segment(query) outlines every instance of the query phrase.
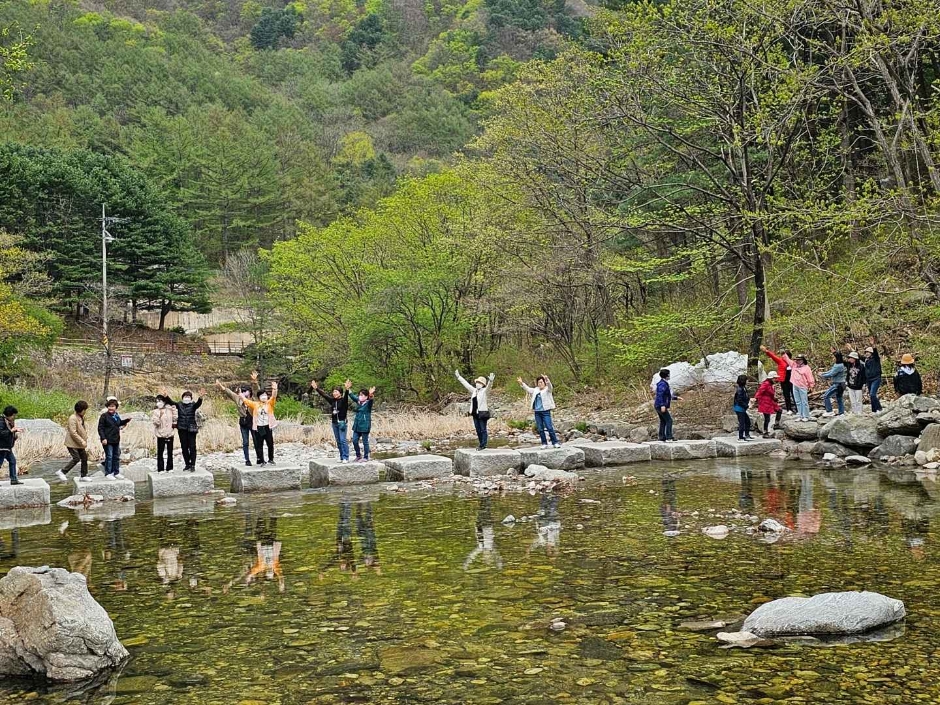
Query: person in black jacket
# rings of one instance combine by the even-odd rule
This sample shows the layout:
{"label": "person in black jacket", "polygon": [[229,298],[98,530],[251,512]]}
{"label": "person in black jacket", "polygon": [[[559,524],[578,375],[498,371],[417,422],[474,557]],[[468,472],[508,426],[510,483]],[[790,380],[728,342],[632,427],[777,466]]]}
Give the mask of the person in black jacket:
{"label": "person in black jacket", "polygon": [[13,448],[20,430],[16,425],[15,420],[18,413],[17,408],[10,405],[4,409],[2,418],[0,418],[0,469],[5,459],[9,464],[10,485],[16,485],[22,484],[17,477],[17,463]]}
{"label": "person in black jacket", "polygon": [[882,410],[882,406],[878,397],[878,391],[881,385],[883,372],[880,355],[875,344],[874,337],[871,340],[871,346],[867,347],[864,352],[865,362],[865,380],[869,393],[872,412],[877,412]]}
{"label": "person in black jacket", "polygon": [[184,462],[184,471],[194,472],[197,458],[196,442],[199,428],[197,421],[197,411],[202,405],[205,391],[200,389],[198,399],[194,403],[192,391],[184,390],[179,402],[172,401],[165,390],[161,393],[167,404],[176,406],[177,412],[177,431],[180,441],[180,447]]}
{"label": "person in black jacket", "polygon": [[899,396],[910,394],[921,395],[923,390],[921,377],[919,373],[915,368],[915,359],[911,354],[907,353],[902,356],[899,367],[893,381],[895,390]]}
{"label": "person in black jacket", "polygon": [[347,379],[344,386],[345,391],[339,387],[334,387],[330,395],[326,394],[314,379],[309,385],[330,405],[331,413],[331,423],[340,456],[340,462],[344,464],[349,462],[349,445],[347,437],[348,392],[352,387],[352,382]]}
{"label": "person in black jacket", "polygon": [[750,399],[747,387],[747,375],[741,375],[737,378],[734,399],[734,403],[733,407],[738,419],[738,428],[739,440],[754,440],[751,434],[751,423],[750,418],[747,412],[750,404]]}
{"label": "person in black jacket", "polygon": [[118,413],[119,402],[113,398],[108,398],[106,410],[100,415],[98,425],[98,434],[105,451],[104,469],[106,479],[125,479],[120,473],[120,443],[122,430],[131,419],[122,419]]}

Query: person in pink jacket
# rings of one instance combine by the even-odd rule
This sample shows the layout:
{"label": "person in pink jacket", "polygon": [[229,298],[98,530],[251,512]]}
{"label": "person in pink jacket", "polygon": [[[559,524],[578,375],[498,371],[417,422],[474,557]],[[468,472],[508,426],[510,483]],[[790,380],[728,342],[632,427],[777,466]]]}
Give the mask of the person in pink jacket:
{"label": "person in pink jacket", "polygon": [[804,421],[810,420],[809,400],[808,396],[815,384],[815,378],[805,356],[801,355],[794,358],[794,364],[791,371],[791,379],[797,410],[799,420]]}
{"label": "person in pink jacket", "polygon": [[759,386],[755,395],[758,412],[762,414],[764,423],[763,428],[763,437],[768,438],[772,437],[770,423],[770,416],[775,415],[775,421],[774,428],[779,427],[782,410],[780,404],[776,401],[774,384],[779,378],[777,371],[771,371]]}

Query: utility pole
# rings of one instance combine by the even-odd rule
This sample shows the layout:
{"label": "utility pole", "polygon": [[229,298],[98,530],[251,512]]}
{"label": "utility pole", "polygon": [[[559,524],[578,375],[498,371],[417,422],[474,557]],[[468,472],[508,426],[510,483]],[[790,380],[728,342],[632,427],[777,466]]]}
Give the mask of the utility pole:
{"label": "utility pole", "polygon": [[125,222],[129,219],[106,216],[106,205],[102,202],[101,231],[102,275],[102,343],[104,347],[106,356],[106,364],[103,389],[103,395],[106,399],[108,394],[112,367],[111,360],[112,356],[111,343],[109,336],[107,269],[107,247],[114,239],[107,229],[110,224]]}

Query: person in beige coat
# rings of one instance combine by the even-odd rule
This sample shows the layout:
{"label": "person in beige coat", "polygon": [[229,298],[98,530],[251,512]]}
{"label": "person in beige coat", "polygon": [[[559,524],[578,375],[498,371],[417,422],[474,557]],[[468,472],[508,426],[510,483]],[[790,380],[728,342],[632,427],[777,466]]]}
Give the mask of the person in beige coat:
{"label": "person in beige coat", "polygon": [[79,400],[74,406],[74,412],[69,418],[67,422],[65,446],[70,456],[70,462],[55,474],[62,483],[69,481],[66,474],[80,462],[80,481],[87,481],[88,466],[87,443],[87,432],[85,426],[84,417],[89,405],[85,400]]}
{"label": "person in beige coat", "polygon": [[[167,403],[167,399],[162,395],[157,395],[156,402],[156,407],[151,416],[157,443],[157,472],[171,472],[173,468],[173,445],[174,435],[177,424],[177,410],[175,406]],[[164,453],[166,453],[166,459],[164,462]]]}

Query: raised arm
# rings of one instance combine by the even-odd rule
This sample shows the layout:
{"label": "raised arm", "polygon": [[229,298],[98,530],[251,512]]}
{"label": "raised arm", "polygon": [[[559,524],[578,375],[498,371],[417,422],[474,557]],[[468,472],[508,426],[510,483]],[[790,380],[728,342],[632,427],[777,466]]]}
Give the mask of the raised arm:
{"label": "raised arm", "polygon": [[323,391],[314,379],[310,384],[311,388],[320,396],[329,403],[332,403],[332,398]]}
{"label": "raised arm", "polygon": [[250,376],[252,393],[253,398],[257,398],[259,393],[260,389],[258,381],[258,372],[253,370]]}
{"label": "raised arm", "polygon": [[549,377],[548,376],[543,374],[543,378],[545,382],[546,386],[546,387],[549,391],[553,391],[553,385]]}
{"label": "raised arm", "polygon": [[233,401],[237,404],[243,400],[240,396],[230,389],[222,384],[220,380],[217,379],[216,382],[217,387],[221,390]]}
{"label": "raised arm", "polygon": [[457,379],[460,383],[468,392],[473,393],[475,388],[464,378],[460,374],[459,370],[455,370],[455,375]]}
{"label": "raised arm", "polygon": [[516,380],[524,390],[526,392],[529,394],[535,393],[535,389],[525,384],[525,383],[521,377]]}
{"label": "raised arm", "polygon": [[271,393],[270,400],[272,405],[276,402],[278,395],[278,385],[277,381],[272,381],[271,388]]}
{"label": "raised arm", "polygon": [[350,389],[346,389],[346,394],[348,401],[354,404],[357,409],[360,405],[358,398],[358,396],[354,395]]}
{"label": "raised arm", "polygon": [[495,372],[491,372],[488,378],[487,388],[491,387],[495,378]]}

